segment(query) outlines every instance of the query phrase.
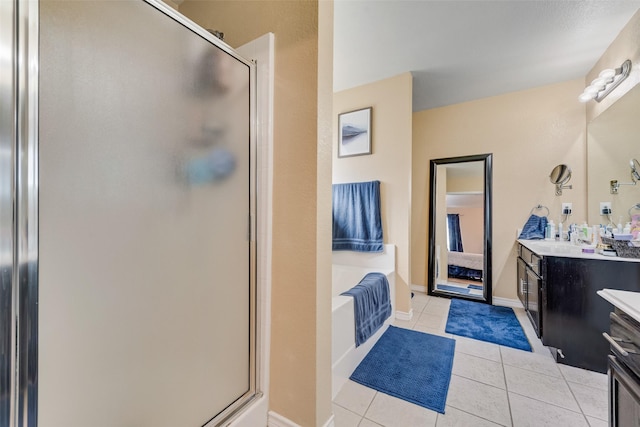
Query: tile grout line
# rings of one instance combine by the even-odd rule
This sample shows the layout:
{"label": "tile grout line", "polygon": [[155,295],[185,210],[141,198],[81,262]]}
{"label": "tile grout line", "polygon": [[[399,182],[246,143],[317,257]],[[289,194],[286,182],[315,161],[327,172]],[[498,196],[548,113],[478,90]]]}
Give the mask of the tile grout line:
{"label": "tile grout line", "polygon": [[[587,417],[573,391],[569,385],[570,381],[568,381],[560,368],[558,363],[554,361],[557,370],[560,374],[559,377],[531,370],[523,367],[508,364],[506,365],[513,368],[535,373],[539,375],[545,375],[546,377],[557,378],[561,378],[569,390],[574,400],[578,407],[579,412],[553,403],[547,402],[528,396],[520,394],[521,393],[511,392],[514,394],[520,396],[562,409],[569,411],[573,413],[582,415],[588,426],[590,426]],[[527,328],[525,328],[519,318],[517,318],[526,335],[527,333]],[[590,387],[584,384],[572,382],[574,383],[588,387]],[[539,339],[536,334],[534,339]],[[534,352],[532,350],[532,354],[539,354]],[[506,371],[505,373],[505,382],[506,380]],[[502,345],[501,347],[501,354],[502,352]],[[598,419],[598,417],[593,417]],[[504,369],[504,362],[503,367]]]}
{"label": "tile grout line", "polygon": [[[451,405],[446,405],[448,406],[459,411],[467,414],[480,419],[484,420],[493,424],[505,427],[510,427],[505,425],[500,423],[481,416],[456,407]],[[438,417],[439,416],[443,414],[438,413]],[[436,421],[437,423],[437,418]]]}
{"label": "tile grout line", "polygon": [[[370,402],[365,411],[359,424],[362,422],[362,419],[366,418],[366,416],[372,404],[376,397],[379,392],[377,391],[375,391],[374,395]],[[367,418],[367,420],[374,422],[374,421]]]}
{"label": "tile grout line", "polygon": [[[464,412],[473,416],[490,422],[494,424],[503,426],[505,425],[490,419],[489,419],[474,413],[469,412],[456,406],[449,404],[450,405],[445,405],[460,411]],[[456,374],[452,374],[452,376],[456,376],[471,381],[490,387],[496,388],[500,390],[503,390],[498,387],[497,387],[490,385],[471,379]],[[510,426],[506,426],[504,427],[508,427]]]}
{"label": "tile grout line", "polygon": [[[551,403],[540,400],[533,397],[527,396],[520,393],[514,392],[510,392],[515,395],[538,402],[561,409],[572,412],[572,413],[580,415],[584,415],[578,403],[578,408],[580,408],[580,410],[578,411],[561,406],[554,403]],[[599,419],[601,418],[595,417],[593,417]]]}
{"label": "tile grout line", "polygon": [[332,401],[332,404],[338,406],[347,411],[357,416],[357,417],[364,418],[364,416],[359,414],[348,408],[334,401]]}
{"label": "tile grout line", "polygon": [[502,348],[503,347],[499,346],[499,354],[501,362],[502,369],[505,386],[505,389],[507,400],[508,405],[511,424],[513,426],[515,425],[513,415],[510,398],[509,395],[509,391],[507,378],[504,361],[502,354]]}
{"label": "tile grout line", "polygon": [[[588,425],[589,426],[591,425],[583,408],[570,385],[569,386],[570,381],[567,380],[564,374],[560,368],[559,370],[560,372],[562,377],[566,384],[572,396],[576,402],[580,411]],[[599,417],[595,417],[593,418],[600,419]],[[581,385],[583,384],[575,383]]]}

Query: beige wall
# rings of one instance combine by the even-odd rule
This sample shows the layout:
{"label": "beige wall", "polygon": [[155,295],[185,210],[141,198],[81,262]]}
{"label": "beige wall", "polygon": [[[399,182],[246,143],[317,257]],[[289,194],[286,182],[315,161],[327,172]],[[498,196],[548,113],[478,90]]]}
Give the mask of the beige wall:
{"label": "beige wall", "polygon": [[332,185],[333,103],[333,1],[321,1],[317,4],[319,9],[318,88],[318,136],[317,159],[317,228],[316,255],[317,259],[316,282],[316,380],[316,426],[324,426],[332,411],[331,395],[332,391],[331,374],[331,355],[332,325],[331,319],[332,299]]}
{"label": "beige wall", "polygon": [[[275,33],[275,75],[273,177],[273,238],[270,391],[270,409],[298,424],[305,426],[323,425],[331,415],[331,377],[329,357],[330,340],[330,283],[317,267],[326,265],[331,250],[324,236],[318,238],[318,234],[331,228],[326,223],[328,216],[317,203],[327,203],[328,182],[320,184],[317,176],[329,173],[328,117],[332,107],[328,96],[318,97],[318,90],[330,90],[331,84],[325,72],[331,72],[331,64],[322,64],[323,73],[319,73],[319,36],[318,31],[319,5],[317,1],[233,1],[186,1],[180,5],[180,12],[204,27],[221,31],[225,34],[225,41],[234,48],[269,32]],[[327,61],[329,44],[325,38],[321,44],[322,60]],[[327,254],[318,254],[326,249]]]}
{"label": "beige wall", "polygon": [[460,226],[463,243],[464,252],[482,254],[484,251],[484,216],[482,207],[449,207],[447,210],[447,214],[459,214]]}
{"label": "beige wall", "polygon": [[341,183],[377,180],[381,181],[382,214],[384,243],[396,244],[396,310],[408,313],[410,309],[410,300],[409,279],[410,265],[409,251],[411,192],[411,163],[412,77],[410,73],[405,73],[398,76],[334,94],[334,129],[338,128],[337,117],[339,113],[372,106],[372,155],[343,158],[337,158],[337,137],[334,138],[333,161],[333,183]]}
{"label": "beige wall", "polygon": [[[531,208],[539,203],[550,208],[550,218],[557,222],[562,202],[573,202],[573,220],[586,220],[586,197],[585,106],[576,101],[583,88],[583,79],[557,84],[415,113],[413,117],[412,191],[412,283],[426,287],[428,196],[428,166],[431,159],[493,152],[493,296],[516,299],[516,229],[521,228],[529,215]],[[560,163],[567,163],[573,170],[573,190],[565,190],[562,197],[555,196],[555,190],[548,177],[553,167]]]}
{"label": "beige wall", "polygon": [[464,192],[480,192],[484,193],[484,171],[481,171],[479,176],[475,177],[461,177],[454,174],[449,173],[447,179],[447,193]]}

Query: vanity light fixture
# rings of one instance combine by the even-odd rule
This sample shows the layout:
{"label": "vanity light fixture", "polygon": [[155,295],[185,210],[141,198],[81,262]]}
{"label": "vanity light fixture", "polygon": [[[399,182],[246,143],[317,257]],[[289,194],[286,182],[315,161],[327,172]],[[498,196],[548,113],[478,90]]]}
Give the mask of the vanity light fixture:
{"label": "vanity light fixture", "polygon": [[628,58],[619,68],[613,69],[606,69],[600,72],[597,78],[592,81],[590,85],[586,87],[583,93],[579,97],[580,102],[584,102],[585,103],[593,99],[600,102],[610,93],[623,81],[627,78],[631,70],[632,63]]}

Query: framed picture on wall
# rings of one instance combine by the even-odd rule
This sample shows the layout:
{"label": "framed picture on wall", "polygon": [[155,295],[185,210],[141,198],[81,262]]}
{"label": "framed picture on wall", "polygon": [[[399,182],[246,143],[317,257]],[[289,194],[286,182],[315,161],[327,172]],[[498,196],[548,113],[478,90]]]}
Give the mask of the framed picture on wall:
{"label": "framed picture on wall", "polygon": [[372,107],[366,108],[339,114],[338,125],[338,158],[372,154],[371,139],[371,117]]}

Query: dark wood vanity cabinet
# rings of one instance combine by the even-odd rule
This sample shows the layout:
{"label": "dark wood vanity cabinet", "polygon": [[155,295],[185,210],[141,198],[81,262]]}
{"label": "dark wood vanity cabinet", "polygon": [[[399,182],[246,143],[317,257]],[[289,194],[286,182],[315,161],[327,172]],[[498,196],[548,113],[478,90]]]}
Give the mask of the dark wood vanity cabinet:
{"label": "dark wood vanity cabinet", "polygon": [[542,258],[529,250],[520,244],[517,269],[518,279],[518,296],[531,322],[538,337],[541,337],[542,331],[542,324],[540,314],[541,288],[542,284],[541,272]]}
{"label": "dark wood vanity cabinet", "polygon": [[[598,296],[596,291],[606,288],[640,292],[640,262],[578,258],[561,256],[539,256],[540,269],[539,310],[536,314],[531,312],[534,305],[525,306],[530,319],[538,317],[538,324],[532,320],[534,327],[540,327],[541,339],[544,345],[552,347],[556,362],[604,373],[607,371],[609,344],[602,338],[602,333],[609,331],[609,313],[614,309],[611,304]],[[528,249],[520,245],[519,254]],[[520,272],[517,285],[520,286]],[[531,296],[531,288],[526,296]]]}

